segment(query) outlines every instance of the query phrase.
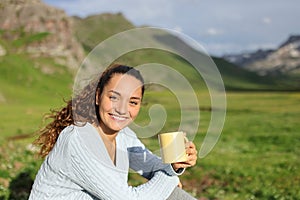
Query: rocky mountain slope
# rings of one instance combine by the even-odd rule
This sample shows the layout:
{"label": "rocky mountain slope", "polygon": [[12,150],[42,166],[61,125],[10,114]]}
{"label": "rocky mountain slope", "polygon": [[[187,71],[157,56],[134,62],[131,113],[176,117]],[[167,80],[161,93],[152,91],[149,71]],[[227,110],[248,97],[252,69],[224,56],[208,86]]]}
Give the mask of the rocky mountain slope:
{"label": "rocky mountain slope", "polygon": [[[5,46],[12,46],[15,47],[8,50],[17,53],[27,53],[33,57],[50,57],[54,58],[56,63],[66,66],[71,69],[76,69],[84,58],[85,54],[81,45],[73,35],[73,20],[62,10],[49,6],[38,0],[1,0],[0,5],[0,28],[3,40],[4,40],[10,44]],[[0,54],[4,55],[8,51],[2,43],[0,50]]]}
{"label": "rocky mountain slope", "polygon": [[272,74],[300,74],[300,35],[292,35],[276,49],[264,50],[259,50],[255,52],[242,54],[232,55],[228,55],[224,56],[225,59],[240,66],[244,67],[249,70],[257,72],[261,75]]}

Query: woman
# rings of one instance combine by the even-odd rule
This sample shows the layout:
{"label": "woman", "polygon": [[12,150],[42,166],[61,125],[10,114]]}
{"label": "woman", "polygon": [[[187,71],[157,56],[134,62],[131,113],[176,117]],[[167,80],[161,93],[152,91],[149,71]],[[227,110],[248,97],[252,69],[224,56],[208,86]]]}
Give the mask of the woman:
{"label": "woman", "polygon": [[[60,111],[52,113],[53,121],[41,130],[41,134],[35,142],[41,146],[40,155],[46,157],[36,177],[29,199],[33,200],[84,199],[157,199],[194,199],[176,186],[181,184],[177,176],[181,174],[185,168],[195,165],[197,157],[197,152],[193,143],[188,143],[187,153],[190,160],[184,163],[163,164],[159,158],[144,147],[133,131],[127,127],[138,116],[144,92],[144,80],[137,69],[122,65],[113,65],[103,72],[99,80],[93,82],[84,88],[82,92],[70,101]],[[128,186],[127,181],[129,167],[138,172],[150,181],[136,187]]]}

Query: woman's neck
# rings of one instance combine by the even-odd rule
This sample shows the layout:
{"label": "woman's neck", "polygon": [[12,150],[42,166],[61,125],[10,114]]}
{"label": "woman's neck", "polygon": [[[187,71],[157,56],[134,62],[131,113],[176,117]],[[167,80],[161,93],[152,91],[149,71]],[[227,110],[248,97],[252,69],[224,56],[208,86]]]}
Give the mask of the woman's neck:
{"label": "woman's neck", "polygon": [[116,162],[116,158],[115,160],[116,154],[116,137],[118,133],[119,132],[110,132],[108,133],[103,131],[103,129],[98,125],[94,125],[102,139],[103,142],[109,155],[111,159],[115,166]]}
{"label": "woman's neck", "polygon": [[98,132],[101,136],[102,138],[102,136],[106,138],[104,139],[107,140],[111,142],[114,142],[118,133],[118,131],[108,130],[107,130],[103,128],[102,127],[101,125],[97,124],[93,124],[95,128],[96,128]]}

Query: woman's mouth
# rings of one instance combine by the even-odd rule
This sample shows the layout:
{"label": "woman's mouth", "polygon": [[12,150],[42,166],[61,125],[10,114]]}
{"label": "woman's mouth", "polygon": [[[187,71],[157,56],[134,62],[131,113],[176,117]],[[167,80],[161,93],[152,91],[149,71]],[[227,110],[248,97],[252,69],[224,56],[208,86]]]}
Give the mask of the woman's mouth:
{"label": "woman's mouth", "polygon": [[128,117],[121,116],[109,113],[111,114],[108,115],[110,115],[112,119],[119,121],[124,121],[128,119]]}

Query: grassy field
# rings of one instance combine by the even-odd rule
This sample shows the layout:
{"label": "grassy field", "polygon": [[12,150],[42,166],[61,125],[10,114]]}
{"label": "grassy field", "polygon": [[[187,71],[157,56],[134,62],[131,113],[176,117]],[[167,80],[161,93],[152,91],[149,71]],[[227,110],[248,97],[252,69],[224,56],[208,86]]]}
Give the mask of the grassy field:
{"label": "grassy field", "polygon": [[299,163],[300,147],[299,121],[300,113],[299,101],[300,95],[292,93],[228,93],[228,107],[226,121],[221,138],[213,151],[205,158],[199,161],[198,167],[191,170],[191,177],[198,177],[199,190],[197,190],[198,196],[204,196],[212,199],[299,199],[300,195],[299,191],[300,175]]}
{"label": "grassy field", "polygon": [[[299,129],[300,109],[299,105],[300,93],[237,93],[227,92],[228,107],[225,125],[220,139],[214,149],[207,157],[198,160],[197,166],[187,170],[181,178],[184,187],[199,198],[208,199],[222,199],[226,200],[237,199],[300,199],[300,193],[299,189],[300,179],[299,159],[300,151],[300,136]],[[210,117],[210,112],[202,112],[201,119],[202,125],[194,143],[199,147],[201,144],[207,123]],[[153,150],[157,149],[157,141],[145,140]],[[131,175],[136,178],[137,175]]]}
{"label": "grassy field", "polygon": [[[300,199],[300,192],[299,188],[300,180],[300,136],[299,129],[300,109],[299,105],[300,99],[300,93],[262,93],[258,92],[252,93],[227,92],[228,105],[225,125],[221,136],[217,144],[211,153],[203,159],[199,159],[196,166],[187,170],[181,177],[184,188],[199,198],[206,199],[222,199],[226,200],[237,199]],[[10,193],[10,200],[14,195],[22,199],[22,191],[25,197],[41,161],[33,155],[35,150],[30,144],[35,136],[29,135],[40,126],[43,113],[51,108],[60,106],[62,102],[53,102],[53,106],[46,104],[37,105],[33,104],[26,107],[14,103],[0,107],[1,134],[0,139],[1,144],[0,151],[0,199],[7,199]],[[177,124],[178,120],[177,114],[171,112],[176,105],[169,103],[165,104],[168,98],[163,98],[163,92],[150,92],[144,100],[150,102],[154,99],[166,106],[168,114],[168,122],[165,128],[166,130]],[[210,112],[204,109],[201,113],[201,125],[194,142],[199,148],[204,137],[210,117]],[[157,150],[158,140],[154,137],[144,139],[145,144],[152,150]],[[130,172],[130,181],[133,185],[145,181],[134,174]],[[140,114],[140,121],[147,121],[147,108],[151,104],[147,104]],[[209,101],[205,100],[201,107],[209,106]],[[205,94],[199,94],[200,97],[205,98]]]}
{"label": "grassy field", "polygon": [[[281,78],[279,82],[273,82],[272,77],[260,77],[254,74],[233,66],[221,59],[215,59],[227,88],[232,90],[227,92],[227,112],[225,124],[220,138],[213,151],[203,159],[199,159],[196,166],[187,170],[181,179],[185,189],[200,199],[237,200],[243,199],[290,200],[300,199],[300,161],[299,157],[300,153],[300,106],[299,79],[288,80],[285,86],[286,79]],[[53,109],[61,107],[64,98],[68,99],[71,94],[73,79],[72,75],[65,67],[55,64],[51,58],[33,58],[26,54],[16,53],[12,50],[5,56],[0,58],[0,200],[15,199],[27,199],[33,180],[42,160],[35,155],[37,149],[31,145],[35,137],[35,131],[41,127],[43,115]],[[199,150],[203,140],[211,117],[209,96],[205,92],[205,85],[198,87],[199,76],[184,61],[176,59],[165,52],[141,52],[137,51],[131,60],[126,55],[119,60],[125,63],[134,66],[138,64],[155,62],[171,66],[178,71],[187,76],[188,80],[193,81],[192,85],[197,92],[200,104],[201,115],[200,126],[194,141]],[[144,106],[137,120],[141,125],[149,123],[148,110],[154,103],[163,105],[167,112],[167,122],[161,131],[176,129],[180,121],[180,115],[179,106],[169,92],[163,90],[147,91]],[[16,47],[46,37],[46,33],[26,37],[13,43]],[[158,151],[158,142],[156,137],[142,139],[148,148],[154,151]],[[130,184],[135,185],[145,181],[136,174],[130,172]],[[254,90],[287,90],[298,90],[298,92],[249,92]],[[0,40],[1,44],[9,50],[12,48],[9,43]],[[92,48],[94,43],[84,46],[88,49]],[[236,92],[244,90],[248,92]]]}
{"label": "grassy field", "polygon": [[[216,146],[205,158],[199,159],[196,166],[187,170],[181,177],[184,188],[201,200],[262,200],[295,200],[300,199],[300,130],[300,96],[299,75],[277,77],[269,76],[262,77],[231,64],[220,58],[213,58],[222,75],[226,88],[231,90],[227,92],[227,112],[225,124],[220,138]],[[8,31],[0,30],[0,43],[7,51],[7,55],[0,57],[0,200],[19,200],[28,199],[28,194],[42,160],[36,156],[37,149],[31,144],[36,136],[34,132],[42,126],[42,117],[51,109],[61,108],[63,102],[63,98],[68,99],[71,94],[73,79],[72,73],[66,67],[55,63],[53,58],[43,57],[34,57],[19,50],[31,43],[42,41],[49,33],[25,34],[22,30]],[[209,97],[205,91],[205,85],[195,71],[185,60],[167,52],[147,50],[138,50],[120,57],[117,61],[134,66],[145,63],[158,63],[170,66],[186,76],[196,91],[199,99],[201,114],[200,127],[193,141],[199,149],[206,133],[211,118]],[[115,33],[134,27],[120,14],[112,15],[107,14],[99,16],[94,16],[83,19],[75,18],[75,34],[87,52],[94,48],[97,44]],[[139,124],[146,125],[149,121],[148,111],[152,104],[161,104],[167,111],[167,121],[162,131],[172,130],[177,127],[180,121],[180,115],[179,106],[169,92],[160,90],[146,92],[145,103],[137,120]],[[142,139],[147,147],[157,153],[158,147],[158,142],[156,137]],[[130,184],[136,185],[146,181],[134,173],[130,173]],[[286,91],[298,90],[298,92],[253,92],[256,91]]]}

